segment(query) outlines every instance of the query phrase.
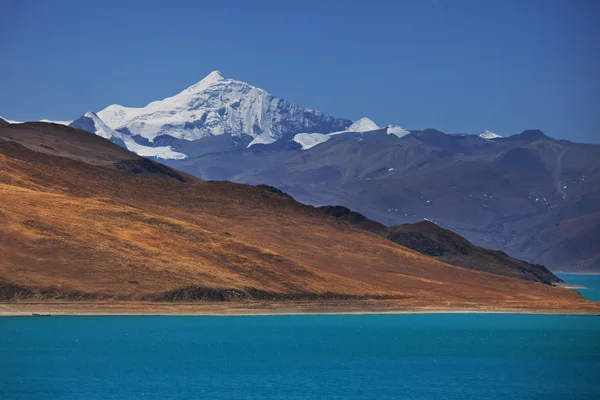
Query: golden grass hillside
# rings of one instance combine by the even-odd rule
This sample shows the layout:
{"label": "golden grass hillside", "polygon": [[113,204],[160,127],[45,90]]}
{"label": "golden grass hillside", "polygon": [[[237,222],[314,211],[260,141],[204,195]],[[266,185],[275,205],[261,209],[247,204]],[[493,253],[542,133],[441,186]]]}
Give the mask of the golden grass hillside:
{"label": "golden grass hillside", "polygon": [[[422,255],[289,199],[253,187],[227,182],[204,182],[139,157],[95,135],[65,127],[39,123],[12,125],[0,129],[0,294],[5,301],[37,298],[42,300],[61,299],[162,300],[309,299],[388,299],[404,305],[484,305],[554,309],[594,309],[597,305],[583,300],[576,292],[451,266]],[[123,169],[123,161],[134,161],[135,169]],[[63,143],[73,137],[77,145]]]}

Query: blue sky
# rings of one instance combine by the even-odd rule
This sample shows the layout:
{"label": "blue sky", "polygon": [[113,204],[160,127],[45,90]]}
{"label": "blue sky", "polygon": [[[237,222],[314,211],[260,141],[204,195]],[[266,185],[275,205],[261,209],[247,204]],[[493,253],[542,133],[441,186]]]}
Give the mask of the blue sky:
{"label": "blue sky", "polygon": [[435,128],[448,132],[476,133],[488,129],[506,136],[531,128],[539,128],[554,137],[600,144],[600,0],[410,1],[174,1],[39,1],[3,0],[0,37],[0,115],[14,120],[73,119],[88,111],[97,111],[112,103],[138,107],[176,93],[200,80],[213,69],[220,69],[225,76],[249,82],[291,102],[353,120],[367,115],[380,125],[397,124],[409,129]]}

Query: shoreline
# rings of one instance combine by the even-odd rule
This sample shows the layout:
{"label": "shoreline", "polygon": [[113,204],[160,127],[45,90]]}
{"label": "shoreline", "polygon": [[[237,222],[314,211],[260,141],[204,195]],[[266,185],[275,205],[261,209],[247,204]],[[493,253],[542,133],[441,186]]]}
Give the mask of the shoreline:
{"label": "shoreline", "polygon": [[510,307],[504,306],[492,306],[482,307],[462,305],[450,306],[395,306],[391,304],[362,304],[358,303],[344,304],[283,304],[264,303],[232,304],[154,303],[0,303],[0,317],[98,316],[256,316],[290,316],[313,315],[403,315],[426,314],[498,314],[600,316],[600,307],[564,308],[527,308],[523,306]]}
{"label": "shoreline", "polygon": [[550,271],[554,274],[569,275],[585,275],[600,276],[600,272],[572,272],[554,271]]}
{"label": "shoreline", "polygon": [[579,290],[584,289],[589,289],[591,288],[587,287],[581,285],[570,283],[555,283],[554,286],[559,287],[565,289]]}

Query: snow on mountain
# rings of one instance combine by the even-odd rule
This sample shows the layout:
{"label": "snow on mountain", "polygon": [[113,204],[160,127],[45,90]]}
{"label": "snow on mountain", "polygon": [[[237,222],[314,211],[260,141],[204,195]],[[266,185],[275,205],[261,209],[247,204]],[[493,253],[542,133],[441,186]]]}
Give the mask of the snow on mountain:
{"label": "snow on mountain", "polygon": [[123,142],[124,135],[119,132],[114,131],[103,122],[94,112],[88,112],[78,119],[74,120],[70,125],[71,127],[85,130],[89,132],[95,133],[97,135],[114,142]]}
{"label": "snow on mountain", "polygon": [[39,122],[53,123],[56,124],[65,125],[67,126],[73,122],[74,121],[55,121],[44,119],[40,120]]}
{"label": "snow on mountain", "polygon": [[1,116],[0,115],[0,119],[1,119],[11,124],[19,124],[23,122],[20,121],[16,121],[5,118]]}
{"label": "snow on mountain", "polygon": [[409,134],[411,132],[399,126],[395,125],[390,125],[386,128],[388,134],[392,134],[397,136],[397,137],[401,138]]}
{"label": "snow on mountain", "polygon": [[502,136],[496,134],[490,131],[486,130],[480,134],[478,136],[484,139],[489,140],[495,139],[502,138]]}
{"label": "snow on mountain", "polygon": [[371,120],[369,118],[363,117],[358,120],[351,125],[351,126],[346,129],[346,131],[351,132],[364,132],[381,129],[380,128],[380,127]]}
{"label": "snow on mountain", "polygon": [[138,144],[128,135],[114,130],[106,124],[93,112],[87,112],[80,118],[72,122],[69,126],[88,131],[111,141],[143,157],[153,157],[163,159],[182,159],[187,158],[185,154],[173,151],[170,146],[163,146],[151,147]]}
{"label": "snow on mountain", "polygon": [[301,145],[303,150],[307,150],[317,145],[325,142],[329,140],[333,134],[308,133],[302,133],[294,135],[293,141]]}
{"label": "snow on mountain", "polygon": [[115,130],[141,136],[152,142],[158,135],[167,135],[186,140],[194,140],[209,136],[228,134],[235,136],[250,135],[253,139],[249,146],[258,143],[272,143],[286,134],[302,132],[335,132],[346,128],[350,125],[349,121],[328,116],[321,112],[296,106],[285,100],[276,98],[267,92],[243,82],[225,78],[219,71],[213,71],[198,83],[171,97],[153,102],[142,108],[132,108],[119,105],[112,105],[99,112],[98,116],[110,127]]}
{"label": "snow on mountain", "polygon": [[[363,117],[352,124],[345,130],[327,134],[319,133],[304,133],[296,134],[292,140],[297,143],[300,144],[303,150],[307,150],[322,143],[327,142],[332,136],[345,133],[356,132],[362,133],[382,129],[369,118]],[[388,135],[393,134],[400,138],[411,132],[395,125],[391,125],[385,128]]]}
{"label": "snow on mountain", "polygon": [[125,140],[125,142],[127,149],[138,154],[143,157],[153,157],[159,159],[184,159],[188,156],[182,153],[174,151],[170,146],[164,146],[150,147],[139,144],[132,140]]}
{"label": "snow on mountain", "polygon": [[[67,126],[73,121],[55,121],[44,119],[42,119],[37,122],[56,123],[54,124],[67,125]],[[11,124],[18,124],[23,123],[22,121],[18,121],[10,120],[0,116],[0,118],[7,122]]]}
{"label": "snow on mountain", "polygon": [[139,113],[142,108],[131,108],[122,106],[117,104],[114,104],[107,107],[101,111],[96,114],[110,127],[114,127],[115,129],[121,126],[126,122],[131,119],[132,119]]}

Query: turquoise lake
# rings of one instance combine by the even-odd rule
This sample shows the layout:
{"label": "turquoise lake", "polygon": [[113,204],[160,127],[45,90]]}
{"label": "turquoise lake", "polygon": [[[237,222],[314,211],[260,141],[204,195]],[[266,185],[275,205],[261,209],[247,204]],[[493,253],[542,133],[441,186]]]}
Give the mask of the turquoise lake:
{"label": "turquoise lake", "polygon": [[[405,399],[600,399],[600,317],[588,316],[430,314],[426,315],[384,315],[228,317],[0,317],[0,399]],[[600,284],[600,277],[578,276],[579,280],[594,279]],[[596,292],[587,288],[588,297]]]}

